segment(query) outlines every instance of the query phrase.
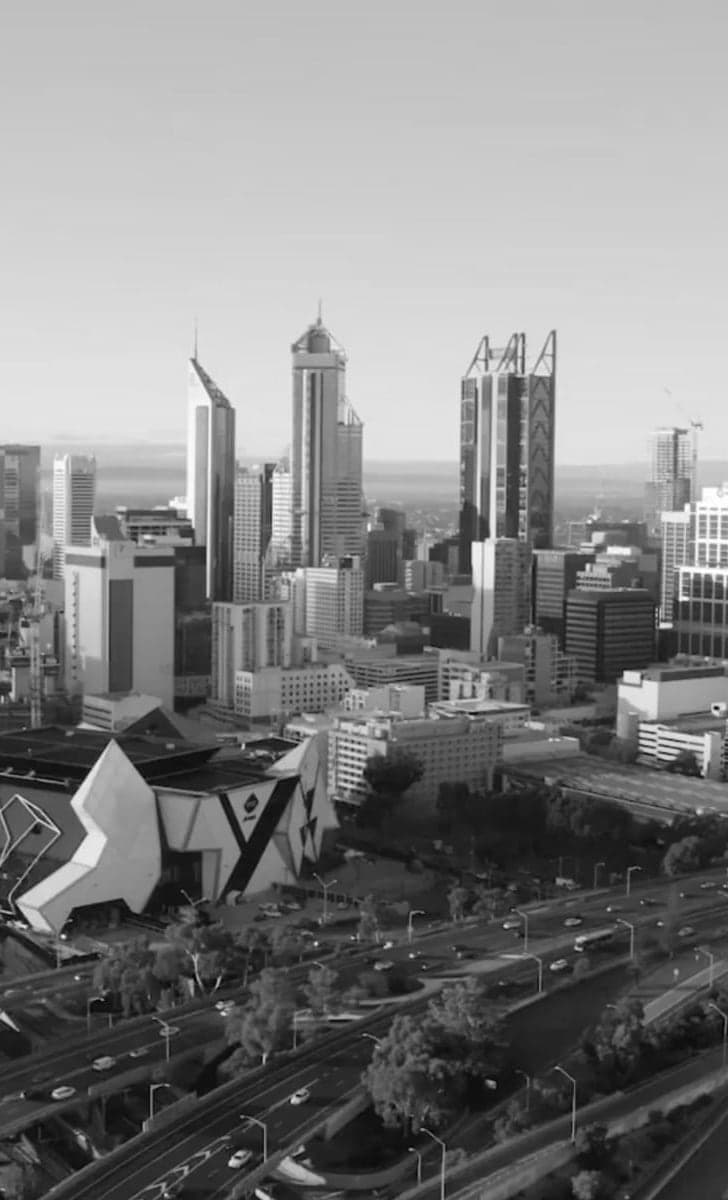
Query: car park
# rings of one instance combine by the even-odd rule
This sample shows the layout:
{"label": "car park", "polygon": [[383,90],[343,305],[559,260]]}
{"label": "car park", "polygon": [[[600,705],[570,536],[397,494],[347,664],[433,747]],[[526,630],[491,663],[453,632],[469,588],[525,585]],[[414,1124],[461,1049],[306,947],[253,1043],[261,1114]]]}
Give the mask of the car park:
{"label": "car park", "polygon": [[310,1098],[310,1091],[308,1087],[304,1087],[297,1090],[290,1098],[290,1104],[294,1106],[299,1106],[307,1102]]}
{"label": "car park", "polygon": [[110,1070],[116,1065],[116,1059],[108,1055],[96,1057],[92,1064],[92,1069],[98,1072],[102,1072]]}
{"label": "car park", "polygon": [[248,1164],[253,1159],[253,1150],[242,1148],[234,1152],[228,1161],[228,1167],[234,1169],[239,1169]]}
{"label": "car park", "polygon": [[61,1085],[52,1090],[51,1097],[54,1101],[61,1101],[72,1098],[76,1093],[76,1089],[68,1085]]}
{"label": "car park", "polygon": [[550,962],[550,970],[553,972],[561,972],[567,969],[569,964],[567,960],[563,958]]}

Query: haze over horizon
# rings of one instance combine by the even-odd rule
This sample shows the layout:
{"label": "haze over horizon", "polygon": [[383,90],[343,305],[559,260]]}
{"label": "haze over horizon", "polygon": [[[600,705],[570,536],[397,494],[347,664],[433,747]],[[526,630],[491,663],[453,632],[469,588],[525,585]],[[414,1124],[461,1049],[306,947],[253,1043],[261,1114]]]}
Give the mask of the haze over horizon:
{"label": "haze over horizon", "polygon": [[365,424],[365,453],[370,460],[457,458],[459,379],[484,331],[497,341],[523,329],[535,355],[551,327],[559,331],[557,462],[616,462],[645,443],[652,426],[701,416],[712,447],[728,446],[728,414],[719,392],[726,311],[726,157],[716,151],[724,135],[725,87],[722,59],[728,13],[716,0],[696,0],[688,22],[678,2],[589,6],[573,0],[510,7],[438,4],[345,6],[314,0],[304,10],[287,0],[257,6],[214,0],[214,21],[196,0],[129,0],[122,6],[40,2],[7,5],[3,22],[0,120],[7,171],[0,202],[3,271],[0,280],[0,346],[7,438],[44,441],[57,432],[185,436],[186,361],[198,321],[201,360],[238,409],[238,449],[254,456],[290,440],[290,344],[313,318],[322,295],[324,319],[349,353],[349,392]]}

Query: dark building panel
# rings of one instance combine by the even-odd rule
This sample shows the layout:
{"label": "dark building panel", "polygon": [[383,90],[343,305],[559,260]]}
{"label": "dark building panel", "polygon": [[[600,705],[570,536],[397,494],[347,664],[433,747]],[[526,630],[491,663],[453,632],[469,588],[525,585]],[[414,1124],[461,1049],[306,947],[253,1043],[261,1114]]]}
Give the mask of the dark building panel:
{"label": "dark building panel", "polygon": [[109,580],[109,692],[126,692],[132,690],[133,678],[133,580]]}

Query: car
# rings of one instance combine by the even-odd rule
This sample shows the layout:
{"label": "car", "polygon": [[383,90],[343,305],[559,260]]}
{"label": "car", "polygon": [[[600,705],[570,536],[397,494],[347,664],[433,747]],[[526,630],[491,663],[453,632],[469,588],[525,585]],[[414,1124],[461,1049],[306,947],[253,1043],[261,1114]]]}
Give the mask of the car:
{"label": "car", "polygon": [[388,960],[377,960],[373,965],[374,971],[380,972],[384,972],[388,971],[392,969],[393,965],[392,961]]}
{"label": "car", "polygon": [[701,890],[711,890],[716,889],[718,885],[716,881],[710,880],[704,880],[700,885]]}
{"label": "car", "polygon": [[475,959],[476,955],[475,952],[469,949],[462,949],[456,952],[456,956],[458,960],[470,960]]}
{"label": "car", "polygon": [[664,920],[660,919],[658,919],[655,923],[656,927],[659,928],[664,928],[665,924]]}
{"label": "car", "polygon": [[220,1000],[214,1004],[215,1010],[222,1011],[231,1007],[234,1005],[234,1001],[231,999],[224,1000]]}
{"label": "car", "polygon": [[135,1059],[145,1057],[150,1052],[146,1046],[141,1046],[129,1052],[129,1057]]}
{"label": "car", "polygon": [[302,911],[302,906],[299,902],[294,900],[290,900],[285,903],[285,907],[288,911],[293,912]]}
{"label": "car", "polygon": [[385,950],[390,950],[394,948],[394,943],[391,939],[384,942],[382,949]]}
{"label": "car", "polygon": [[253,1151],[246,1148],[241,1148],[234,1152],[228,1161],[228,1167],[234,1169],[238,1169],[248,1164],[253,1159]]}
{"label": "car", "polygon": [[508,918],[503,924],[502,929],[509,931],[514,930],[520,928],[521,922],[521,918]]}
{"label": "car", "polygon": [[425,961],[421,961],[419,964],[419,971],[427,971],[431,968],[429,962]]}
{"label": "car", "polygon": [[565,928],[579,927],[583,922],[583,918],[579,916],[572,916],[565,919],[564,924]]}
{"label": "car", "polygon": [[417,959],[422,956],[420,950],[413,950],[408,953],[408,958],[411,960]]}
{"label": "car", "polygon": [[79,983],[84,981],[85,977],[83,975],[79,974],[74,974],[73,978],[74,982],[75,982]]}
{"label": "car", "polygon": [[51,1095],[51,1099],[55,1101],[61,1101],[72,1098],[76,1094],[76,1090],[74,1087],[67,1085],[61,1085],[52,1090]]}
{"label": "car", "polygon": [[92,1064],[92,1069],[98,1072],[102,1072],[110,1070],[116,1065],[116,1059],[106,1054],[95,1059]]}
{"label": "car", "polygon": [[567,960],[563,958],[552,961],[550,964],[550,970],[553,972],[561,972],[567,969],[569,964]]}
{"label": "car", "polygon": [[678,937],[684,938],[692,936],[695,932],[694,927],[686,926],[681,928],[678,932]]}
{"label": "car", "polygon": [[349,905],[348,901],[339,901],[336,905],[337,910],[344,911],[348,909]]}
{"label": "car", "polygon": [[694,894],[690,892],[686,891],[682,891],[679,893],[680,899],[689,899],[694,898]]}
{"label": "car", "polygon": [[290,1104],[294,1106],[299,1106],[307,1102],[310,1098],[310,1090],[306,1086],[297,1090],[290,1098]]}
{"label": "car", "polygon": [[610,904],[606,906],[605,912],[609,913],[613,913],[617,912],[617,913],[621,911],[621,906],[614,904]]}
{"label": "car", "polygon": [[640,899],[640,906],[653,906],[657,905],[658,901],[651,897],[644,897]]}

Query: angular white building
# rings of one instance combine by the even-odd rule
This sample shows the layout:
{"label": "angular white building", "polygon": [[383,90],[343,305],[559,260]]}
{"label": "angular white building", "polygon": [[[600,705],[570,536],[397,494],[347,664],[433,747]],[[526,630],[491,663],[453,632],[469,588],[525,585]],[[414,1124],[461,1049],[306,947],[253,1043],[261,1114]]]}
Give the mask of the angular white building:
{"label": "angular white building", "polygon": [[226,601],[232,596],[232,549],[235,470],[235,411],[224,393],[201,366],[195,356],[189,361],[188,392],[187,468],[187,514],[193,525],[196,544],[207,548],[206,581],[208,599]]}

